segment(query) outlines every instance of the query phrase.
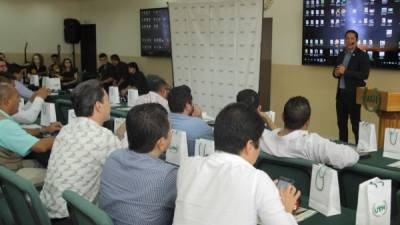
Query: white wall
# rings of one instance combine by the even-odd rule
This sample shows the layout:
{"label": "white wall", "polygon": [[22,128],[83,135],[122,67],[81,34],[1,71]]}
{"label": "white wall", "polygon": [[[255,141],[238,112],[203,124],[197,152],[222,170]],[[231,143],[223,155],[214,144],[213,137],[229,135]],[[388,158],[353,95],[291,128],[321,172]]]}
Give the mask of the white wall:
{"label": "white wall", "polygon": [[272,64],[280,64],[299,65],[301,64],[302,44],[302,27],[303,19],[302,21],[303,5],[303,0],[276,0],[270,9],[264,12],[264,17],[273,17],[273,37],[272,60]]}
{"label": "white wall", "polygon": [[[13,53],[23,53],[25,42],[29,42],[28,52],[32,53],[37,52],[45,54],[56,53],[58,43],[62,46],[62,53],[69,53],[73,51],[71,45],[65,43],[63,30],[64,28],[63,22],[64,18],[80,18],[81,10],[80,1],[76,0],[0,0],[0,52]],[[79,52],[79,45],[76,50]]]}
{"label": "white wall", "polygon": [[135,57],[140,56],[140,15],[139,13],[141,8],[147,8],[166,7],[167,5],[166,0],[119,0],[115,1],[107,0],[84,0],[81,2],[82,16],[82,23],[92,23],[96,24],[97,36],[97,53],[103,52],[110,53],[108,54],[116,53],[123,56],[131,56]]}

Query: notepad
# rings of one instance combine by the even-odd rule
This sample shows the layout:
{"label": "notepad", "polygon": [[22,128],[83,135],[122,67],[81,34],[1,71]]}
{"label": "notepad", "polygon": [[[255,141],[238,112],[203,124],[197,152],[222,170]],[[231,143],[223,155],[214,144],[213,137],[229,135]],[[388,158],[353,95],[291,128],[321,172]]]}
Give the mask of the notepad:
{"label": "notepad", "polygon": [[386,165],[389,167],[400,168],[400,161],[399,161]]}
{"label": "notepad", "polygon": [[[297,215],[295,215],[295,218],[296,222],[300,222],[305,220],[314,215],[317,213],[315,210],[310,209],[306,209],[305,211]],[[304,208],[302,208],[297,209],[300,210]]]}

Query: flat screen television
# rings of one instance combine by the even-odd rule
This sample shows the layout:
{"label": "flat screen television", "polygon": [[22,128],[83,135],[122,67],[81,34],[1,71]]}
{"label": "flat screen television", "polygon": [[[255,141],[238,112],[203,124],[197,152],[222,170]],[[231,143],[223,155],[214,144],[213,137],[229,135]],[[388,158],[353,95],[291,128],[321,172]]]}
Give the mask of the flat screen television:
{"label": "flat screen television", "polygon": [[155,8],[151,9],[140,9],[141,45],[141,56],[148,56],[171,57],[171,37],[170,32],[169,13],[168,8]]}
{"label": "flat screen television", "polygon": [[321,65],[333,65],[340,51],[342,51],[344,46],[344,35],[347,30],[352,29],[357,31],[359,35],[358,46],[368,53],[371,65],[377,67],[385,68],[400,69],[400,0],[304,0],[303,15],[303,37],[302,60],[303,65],[308,65],[312,64]]}

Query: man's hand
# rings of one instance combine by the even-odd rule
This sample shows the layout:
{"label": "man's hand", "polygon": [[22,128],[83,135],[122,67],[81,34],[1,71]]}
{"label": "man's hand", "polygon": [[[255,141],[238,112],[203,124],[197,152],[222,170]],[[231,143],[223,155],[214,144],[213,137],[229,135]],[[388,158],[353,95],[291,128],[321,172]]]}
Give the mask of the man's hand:
{"label": "man's hand", "polygon": [[277,127],[270,117],[264,112],[263,112],[259,110],[257,110],[257,112],[264,122],[265,123],[266,123],[268,127],[272,130],[276,129]]}
{"label": "man's hand", "polygon": [[291,213],[295,210],[295,205],[301,194],[301,192],[296,190],[296,189],[293,185],[289,185],[286,189],[282,189],[278,192],[280,192],[281,200],[286,212]]}
{"label": "man's hand", "polygon": [[192,116],[195,117],[201,118],[202,116],[202,112],[201,108],[197,105],[192,106],[194,107],[193,109]]}
{"label": "man's hand", "polygon": [[338,65],[335,69],[335,73],[336,77],[340,77],[344,74],[345,70],[345,69],[344,65],[340,64],[342,65]]}
{"label": "man's hand", "polygon": [[49,89],[44,87],[36,91],[34,95],[36,96],[34,97],[39,97],[43,99],[44,100],[48,97],[49,93]]}
{"label": "man's hand", "polygon": [[60,122],[55,122],[50,125],[50,126],[43,128],[43,131],[46,133],[53,133],[60,130],[63,126]]}

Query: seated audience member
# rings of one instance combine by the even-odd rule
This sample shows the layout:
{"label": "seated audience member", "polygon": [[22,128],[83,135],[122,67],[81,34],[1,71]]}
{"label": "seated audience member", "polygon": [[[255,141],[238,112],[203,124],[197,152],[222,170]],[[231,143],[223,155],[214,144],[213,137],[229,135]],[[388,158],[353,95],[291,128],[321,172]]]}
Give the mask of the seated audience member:
{"label": "seated audience member", "polygon": [[124,62],[121,61],[119,56],[115,54],[114,54],[110,56],[111,62],[111,63],[114,67],[115,72],[114,83],[115,86],[120,86],[125,79],[126,81],[128,74],[128,65]]}
{"label": "seated audience member", "polygon": [[[4,70],[0,71],[0,75],[5,76],[12,80],[14,80],[15,87],[17,90],[20,96],[25,100],[30,100],[32,97],[34,93],[31,90],[24,86],[23,82],[23,78],[22,71],[24,69],[16,64],[10,64],[9,66],[11,70],[10,72],[8,67]],[[1,70],[1,65],[2,63],[0,58],[0,60],[0,70]]]}
{"label": "seated audience member", "polygon": [[260,146],[262,150],[269,154],[280,157],[301,158],[315,161],[319,163],[329,164],[338,169],[351,166],[358,162],[359,157],[358,153],[348,146],[341,144],[337,144],[314,133],[309,132],[308,129],[310,123],[311,109],[309,102],[305,97],[297,96],[288,100],[284,107],[283,117],[284,125],[283,129],[278,128],[272,131],[267,131],[263,133]]}
{"label": "seated audience member", "polygon": [[260,224],[269,225],[289,225],[297,224],[291,213],[300,194],[291,184],[287,189],[279,191],[275,184],[266,173],[253,167],[259,155],[259,140],[264,129],[264,123],[255,111],[242,104],[235,103],[227,106],[218,114],[215,123],[214,132],[215,148],[217,152],[206,157],[191,157],[181,163],[178,173],[177,182],[177,197],[173,225],[204,225],[213,224],[218,225],[245,224],[257,224],[259,218]]}
{"label": "seated audience member", "polygon": [[61,71],[60,59],[58,54],[52,54],[51,57],[52,64],[50,65],[48,69],[49,73],[49,74],[53,76],[60,75]]}
{"label": "seated audience member", "polygon": [[65,126],[56,137],[51,155],[49,160],[47,173],[43,188],[40,194],[41,199],[46,208],[51,219],[63,219],[67,220],[68,214],[66,204],[62,197],[62,192],[68,189],[75,192],[93,202],[97,196],[100,184],[100,176],[105,160],[112,151],[123,147],[121,141],[109,130],[103,127],[102,124],[110,119],[110,106],[107,94],[98,80],[88,80],[78,85],[72,92],[72,103],[77,119]]}
{"label": "seated audience member", "polygon": [[27,74],[43,76],[47,76],[47,69],[45,65],[44,64],[44,59],[42,55],[38,53],[35,53],[32,57],[31,65],[28,66],[27,70]]}
{"label": "seated audience member", "polygon": [[129,112],[126,120],[129,149],[118,150],[112,153],[106,161],[101,178],[101,184],[99,198],[99,207],[106,211],[113,221],[115,225],[133,225],[137,224],[166,225],[172,223],[174,208],[174,204],[176,197],[176,182],[177,168],[159,159],[160,155],[166,152],[170,144],[172,135],[170,126],[167,115],[167,111],[159,104],[150,103],[133,107]]}
{"label": "seated audience member", "polygon": [[[0,60],[4,61],[7,67],[9,64],[8,62],[5,54],[0,52]],[[0,71],[1,73],[1,68]]]}
{"label": "seated audience member", "polygon": [[259,94],[253,90],[251,89],[244,89],[237,94],[236,101],[239,103],[245,104],[247,106],[251,109],[256,111],[263,120],[267,127],[272,130],[277,128],[273,121],[272,120],[266,113],[262,111],[262,108],[259,101]]}
{"label": "seated audience member", "polygon": [[[33,94],[33,100],[30,100],[24,104],[24,107],[18,110],[18,112],[13,115],[12,116],[15,122],[19,123],[20,124],[33,124],[37,119],[41,111],[41,109],[45,99],[48,97],[48,91],[46,88],[42,88]],[[5,83],[12,84],[15,88],[17,82],[15,79],[14,83],[12,79],[5,76],[0,76],[0,82]],[[12,69],[9,70],[12,71]]]}
{"label": "seated audience member", "polygon": [[73,66],[71,59],[67,58],[65,58],[62,63],[61,72],[62,73],[58,76],[56,77],[59,77],[61,81],[61,85],[63,90],[73,89],[77,84],[78,80],[78,73],[77,69]]}
{"label": "seated audience member", "polygon": [[113,85],[114,81],[115,73],[115,69],[113,65],[109,62],[108,57],[105,53],[101,53],[99,56],[100,65],[101,65],[98,70],[98,71],[102,85],[103,83],[104,88],[107,92],[109,91],[109,87]]}
{"label": "seated audience member", "polygon": [[61,128],[61,124],[55,123],[48,127],[44,127],[39,129],[24,129],[13,120],[11,116],[17,113],[20,99],[19,95],[14,86],[8,83],[4,83],[0,82],[0,165],[4,166],[16,172],[23,177],[31,181],[35,184],[39,184],[43,182],[45,170],[31,168],[33,165],[26,164],[23,158],[32,152],[37,153],[44,153],[52,149],[54,138],[52,137],[39,139],[35,137],[41,134],[50,133],[57,131]]}
{"label": "seated audience member", "polygon": [[152,85],[150,86],[150,90],[148,94],[142,95],[136,100],[135,105],[138,105],[148,103],[156,103],[160,104],[169,112],[170,112],[167,99],[169,94],[170,88],[166,81],[161,78],[157,77],[152,81]]}
{"label": "seated audience member", "polygon": [[149,91],[148,84],[145,76],[139,69],[136,63],[132,62],[128,64],[129,71],[127,77],[123,79],[123,81],[119,87],[122,96],[127,96],[128,90],[134,88],[138,90],[139,95],[147,94]]}
{"label": "seated audience member", "polygon": [[0,72],[4,73],[7,72],[8,68],[8,64],[7,63],[4,59],[0,58]]}
{"label": "seated audience member", "polygon": [[193,99],[190,88],[185,85],[172,88],[168,96],[168,104],[171,111],[169,115],[171,125],[173,129],[177,130],[186,131],[187,139],[189,156],[193,156],[195,149],[195,140],[201,137],[212,137],[213,131],[211,127],[205,122],[201,118],[201,111],[198,107],[193,104]]}

